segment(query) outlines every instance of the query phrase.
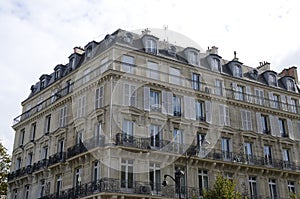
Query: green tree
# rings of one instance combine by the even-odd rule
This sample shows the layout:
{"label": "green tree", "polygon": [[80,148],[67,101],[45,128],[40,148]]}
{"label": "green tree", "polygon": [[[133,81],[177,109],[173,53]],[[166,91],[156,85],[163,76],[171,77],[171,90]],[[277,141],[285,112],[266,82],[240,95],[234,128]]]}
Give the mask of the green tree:
{"label": "green tree", "polygon": [[236,191],[235,190],[236,184],[232,180],[224,178],[220,173],[219,173],[216,178],[216,180],[213,186],[213,189],[211,189],[207,191],[204,192],[204,198],[207,199],[242,199],[242,197],[240,193]]}
{"label": "green tree", "polygon": [[7,193],[7,188],[8,184],[7,183],[7,179],[9,171],[11,159],[7,152],[7,149],[3,146],[1,142],[0,143],[0,197],[5,197]]}

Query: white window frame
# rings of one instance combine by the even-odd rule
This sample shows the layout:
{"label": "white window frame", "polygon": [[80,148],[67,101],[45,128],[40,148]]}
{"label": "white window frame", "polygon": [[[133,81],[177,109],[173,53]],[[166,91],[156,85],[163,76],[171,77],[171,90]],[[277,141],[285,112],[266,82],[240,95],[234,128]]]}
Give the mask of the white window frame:
{"label": "white window frame", "polygon": [[61,108],[59,112],[59,127],[65,127],[67,122],[67,106],[65,106]]}
{"label": "white window frame", "polygon": [[86,97],[87,96],[83,95],[77,98],[77,107],[76,114],[77,118],[83,117],[85,116],[86,102]]}
{"label": "white window frame", "polygon": [[222,125],[226,126],[230,126],[230,120],[229,107],[225,105],[221,104],[219,104],[219,124]]}
{"label": "white window frame", "polygon": [[[133,160],[129,160],[123,159],[121,161],[121,184],[121,188],[130,189],[134,187],[134,173]],[[122,179],[123,178],[122,173],[123,171],[125,174],[125,179]],[[124,182],[122,182],[124,180],[126,181]]]}
{"label": "white window frame", "polygon": [[122,55],[122,60],[121,71],[128,73],[129,73],[133,74],[134,72],[135,67],[134,66],[135,58],[132,56],[126,55]]}
{"label": "white window frame", "polygon": [[269,184],[268,182],[269,186],[269,189],[270,199],[277,199],[278,197],[277,191],[277,187],[276,180],[274,179],[269,179]]}
{"label": "white window frame", "polygon": [[96,88],[95,93],[95,109],[102,108],[104,103],[103,104],[104,98],[104,86],[99,86],[101,87]]}
{"label": "white window frame", "polygon": [[256,177],[250,176],[249,177],[249,184],[250,194],[250,198],[253,198],[251,197],[256,198],[258,196],[258,192],[257,185]]}
{"label": "white window frame", "polygon": [[[151,190],[154,191],[161,191],[161,173],[160,164],[156,163],[154,163],[150,162],[149,169],[149,181],[151,186]],[[154,179],[151,179],[151,171],[152,173],[152,178]]]}
{"label": "white window frame", "polygon": [[178,85],[181,85],[181,81],[180,70],[176,68],[172,67],[170,67],[169,70],[169,79],[170,83]]}
{"label": "white window frame", "polygon": [[252,123],[252,115],[251,111],[245,110],[241,110],[241,112],[242,126],[243,130],[245,130],[249,131],[253,130]]}
{"label": "white window frame", "polygon": [[137,99],[136,86],[132,84],[124,83],[123,86],[123,101],[125,106],[136,106],[137,104]]}
{"label": "white window frame", "polygon": [[161,140],[162,140],[161,136],[162,136],[160,132],[160,127],[159,125],[151,124],[149,128],[150,140],[150,146],[152,147],[156,147],[160,148],[161,144]]}
{"label": "white window frame", "polygon": [[153,61],[148,61],[147,63],[148,73],[148,77],[154,79],[159,80],[159,76],[158,63],[152,62]]}
{"label": "white window frame", "polygon": [[208,172],[207,170],[199,169],[198,170],[198,178],[199,186],[200,196],[203,196],[203,191],[206,190],[207,192],[208,188],[209,182]]}

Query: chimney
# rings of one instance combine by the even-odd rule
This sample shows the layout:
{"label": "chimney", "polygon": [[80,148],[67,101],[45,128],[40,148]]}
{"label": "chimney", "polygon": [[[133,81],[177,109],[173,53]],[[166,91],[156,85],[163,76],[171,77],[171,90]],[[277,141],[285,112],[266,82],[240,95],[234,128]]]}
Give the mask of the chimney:
{"label": "chimney", "polygon": [[208,46],[207,53],[210,54],[218,55],[218,47],[214,46],[213,45],[210,49]]}
{"label": "chimney", "polygon": [[80,47],[74,47],[74,53],[76,53],[82,55],[84,53],[84,49]]}
{"label": "chimney", "polygon": [[269,62],[263,61],[264,62],[259,62],[259,66],[257,68],[258,72],[261,73],[266,72],[264,71],[270,70],[270,63]]}
{"label": "chimney", "polygon": [[298,83],[298,80],[297,67],[293,66],[287,69],[286,68],[281,71],[283,72],[279,73],[280,78],[281,77],[288,76],[290,76],[294,78],[296,83]]}

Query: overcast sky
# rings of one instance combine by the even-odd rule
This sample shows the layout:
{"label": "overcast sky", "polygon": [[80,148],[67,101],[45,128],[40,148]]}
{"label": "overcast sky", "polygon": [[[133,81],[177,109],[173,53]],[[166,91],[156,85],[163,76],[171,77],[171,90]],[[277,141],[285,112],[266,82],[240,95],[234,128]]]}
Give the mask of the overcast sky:
{"label": "overcast sky", "polygon": [[1,71],[0,86],[0,138],[11,154],[13,144],[14,132],[11,127],[13,119],[21,113],[21,101],[25,100],[29,94],[31,85],[36,83],[42,74],[51,73],[56,65],[60,63],[66,64],[74,46],[84,46],[91,40],[101,41],[107,33],[111,33],[119,28],[127,30],[150,28],[163,28],[166,24],[169,30],[178,32],[193,40],[204,49],[214,45],[219,47],[219,53],[224,59],[231,60],[235,50],[240,61],[249,66],[257,67],[260,61],[267,61],[271,63],[271,69],[279,72],[285,67],[300,65],[300,3],[296,0],[225,0],[194,1],[156,0],[147,1],[141,0],[130,0],[126,1],[114,0],[63,0],[0,0],[0,23],[1,27],[0,36],[0,67]]}

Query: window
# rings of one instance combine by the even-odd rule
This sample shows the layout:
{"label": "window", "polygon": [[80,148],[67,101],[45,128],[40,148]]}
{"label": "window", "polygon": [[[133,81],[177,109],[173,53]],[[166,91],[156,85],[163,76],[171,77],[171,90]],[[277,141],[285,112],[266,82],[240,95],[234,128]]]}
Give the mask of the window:
{"label": "window", "polygon": [[147,62],[148,72],[148,77],[151,78],[155,79],[159,79],[158,64],[153,62]]}
{"label": "window", "polygon": [[147,39],[146,42],[146,52],[150,53],[157,54],[157,45],[155,40],[151,39]]}
{"label": "window", "polygon": [[47,115],[45,118],[45,134],[48,134],[50,132],[51,122],[51,115]]}
{"label": "window", "polygon": [[173,104],[174,116],[176,116],[180,117],[182,114],[181,108],[181,104],[182,98],[179,96],[173,95]]}
{"label": "window", "polygon": [[85,116],[85,103],[86,99],[85,96],[82,96],[78,98],[77,101],[77,109],[76,114],[77,118]]}
{"label": "window", "polygon": [[269,85],[272,86],[277,86],[277,83],[276,76],[272,74],[270,74],[269,77]]}
{"label": "window", "polygon": [[41,157],[42,159],[43,160],[48,158],[48,146],[44,146],[42,149]]}
{"label": "window", "polygon": [[239,85],[237,85],[236,90],[236,98],[235,99],[242,101],[244,101],[244,87]]}
{"label": "window", "polygon": [[219,124],[222,125],[229,126],[230,124],[229,109],[229,107],[225,105],[220,104],[219,107]]}
{"label": "window", "polygon": [[31,124],[31,130],[30,133],[31,131],[30,136],[30,141],[34,141],[36,132],[36,123],[32,123],[34,124]]}
{"label": "window", "polygon": [[252,130],[252,117],[251,112],[246,110],[242,110],[241,113],[242,122],[242,126],[243,130],[248,130],[248,131]]}
{"label": "window", "polygon": [[44,179],[40,181],[39,196],[40,198],[44,196],[45,196],[45,180]]}
{"label": "window", "polygon": [[55,190],[58,196],[59,194],[60,196],[60,193],[62,189],[62,176],[61,175],[57,175],[56,178],[56,183]]}
{"label": "window", "polygon": [[159,126],[155,125],[150,125],[150,146],[153,147],[160,147],[161,143],[161,135],[159,131]]}
{"label": "window", "polygon": [[290,160],[291,162],[290,155],[290,150],[288,149],[282,149],[283,161],[283,167],[286,168],[291,168],[291,164]]}
{"label": "window", "polygon": [[265,145],[264,148],[264,156],[265,164],[268,165],[272,165],[272,155],[271,146]]}
{"label": "window", "polygon": [[233,76],[236,77],[242,77],[242,69],[240,65],[234,65],[233,69],[232,73],[233,71]]}
{"label": "window", "polygon": [[104,73],[108,68],[110,63],[109,62],[108,57],[103,58],[100,62],[100,74]]}
{"label": "window", "polygon": [[125,106],[136,106],[137,102],[135,101],[137,100],[136,87],[134,85],[126,84],[125,82],[123,90],[124,91],[123,93],[124,99],[123,101]]}
{"label": "window", "polygon": [[219,71],[220,72],[221,71],[221,67],[220,60],[216,58],[213,58],[212,61],[212,70],[215,71]]}
{"label": "window", "polygon": [[86,51],[86,56],[87,58],[91,58],[92,54],[92,46],[89,46]]}
{"label": "window", "polygon": [[46,85],[46,79],[44,77],[41,81],[41,86],[40,84],[41,89],[45,87]]}
{"label": "window", "polygon": [[67,106],[65,106],[60,109],[59,120],[59,127],[64,127],[66,126],[67,114]]}
{"label": "window", "polygon": [[98,183],[98,182],[100,179],[100,161],[94,161],[93,164],[93,175],[92,179],[94,183]]}
{"label": "window", "polygon": [[22,129],[20,132],[19,142],[19,146],[22,147],[24,143],[25,135],[25,129]]}
{"label": "window", "polygon": [[[182,174],[180,180],[181,194],[185,194],[186,189],[185,191],[186,184],[185,177],[184,175],[183,175]],[[185,167],[181,166],[175,165],[175,172],[178,170],[185,171]],[[179,194],[179,191],[177,187],[175,193],[178,194]]]}
{"label": "window", "polygon": [[192,88],[195,90],[201,90],[201,75],[199,74],[193,73],[192,76]]}
{"label": "window", "polygon": [[252,147],[253,149],[252,144],[252,143],[247,142],[245,143],[244,144],[244,149],[246,157],[246,161],[250,163],[253,163],[253,154]]}
{"label": "window", "polygon": [[72,69],[76,68],[75,67],[75,58],[74,57],[70,59],[70,64]]}
{"label": "window", "polygon": [[90,68],[86,69],[83,71],[82,83],[84,84],[90,80]]}
{"label": "window", "polygon": [[127,120],[123,120],[123,124],[122,128],[123,134],[123,142],[127,142],[131,143],[133,142],[134,128],[134,122],[132,121]]}
{"label": "window", "polygon": [[77,145],[82,144],[83,140],[83,130],[79,130],[81,131],[77,131],[76,136],[76,143]]}
{"label": "window", "polygon": [[269,179],[269,189],[270,199],[276,199],[278,198],[277,194],[276,181],[275,179]]}
{"label": "window", "polygon": [[264,105],[264,91],[259,89],[255,89],[255,103],[260,105]]}
{"label": "window", "polygon": [[170,83],[178,85],[180,85],[180,70],[176,68],[171,67],[169,68],[170,72],[169,70],[170,74],[169,72],[170,76],[169,79]]}
{"label": "window", "polygon": [[57,149],[58,154],[59,152],[60,159],[64,158],[62,157],[64,150],[64,140],[62,139],[61,138],[58,142]]}
{"label": "window", "polygon": [[290,91],[295,91],[295,86],[294,81],[289,79],[288,81],[287,79],[287,90]]}
{"label": "window", "polygon": [[160,165],[156,163],[150,163],[149,172],[149,178],[151,189],[151,190],[160,191],[161,191],[161,174]]}
{"label": "window", "polygon": [[159,91],[151,90],[150,91],[150,109],[153,111],[159,111],[160,113],[160,93]]}
{"label": "window", "polygon": [[198,65],[198,53],[193,51],[190,51],[188,54],[188,63],[194,65]]}
{"label": "window", "polygon": [[51,96],[51,103],[55,102],[58,98],[59,95],[57,89],[56,89],[52,91]]}
{"label": "window", "polygon": [[[42,97],[38,100],[37,105],[37,111],[40,111],[43,107],[43,98]],[[51,98],[51,99],[51,104],[53,101],[52,102],[53,98]]]}
{"label": "window", "polygon": [[81,185],[81,180],[82,168],[80,167],[78,168],[76,168],[74,172],[75,172],[74,175],[74,186],[77,187]]}
{"label": "window", "polygon": [[30,186],[29,185],[25,185],[25,190],[23,191],[25,191],[24,195],[24,199],[29,199],[30,197]]}
{"label": "window", "polygon": [[103,107],[103,95],[104,89],[102,85],[101,87],[97,88],[95,94],[95,108],[97,109]]}
{"label": "window", "polygon": [[199,189],[200,196],[204,196],[203,195],[205,189],[207,192],[208,188],[208,172],[207,170],[203,170],[199,169],[198,171],[198,175]]}
{"label": "window", "polygon": [[294,113],[297,113],[297,100],[295,99],[290,99],[290,105],[289,103],[290,109],[290,111]]}
{"label": "window", "polygon": [[215,82],[215,94],[220,96],[223,95],[223,81],[218,79],[216,79]]}
{"label": "window", "polygon": [[33,157],[33,153],[31,152],[29,152],[27,156],[27,166],[31,166],[32,164]]}
{"label": "window", "polygon": [[257,185],[256,178],[257,177],[249,177],[249,184],[250,194],[250,198],[253,198],[254,199],[258,197]]}
{"label": "window", "polygon": [[274,108],[279,109],[279,95],[273,94],[273,100]]}
{"label": "window", "polygon": [[99,122],[97,124],[96,122],[95,129],[95,135],[94,135],[96,146],[101,145],[105,144],[104,143],[104,135],[102,129],[102,124],[103,123]]}
{"label": "window", "polygon": [[267,115],[261,115],[261,119],[260,122],[261,120],[262,132],[265,134],[270,134],[269,125],[269,119]]}
{"label": "window", "polygon": [[176,152],[180,153],[181,151],[182,148],[183,150],[182,146],[184,142],[183,141],[183,134],[181,130],[175,128],[173,132],[174,146],[174,152]]}
{"label": "window", "polygon": [[16,170],[17,170],[21,168],[21,161],[22,163],[21,157],[18,157],[16,161],[15,171]]}
{"label": "window", "polygon": [[134,62],[134,57],[126,55],[123,55],[122,58],[122,62],[121,69],[123,72],[130,73],[134,73],[134,67],[135,69]]}
{"label": "window", "polygon": [[205,105],[203,101],[197,100],[196,100],[195,104],[196,108],[195,106],[196,114],[196,119],[200,121],[204,121],[205,120],[205,116],[204,107]]}
{"label": "window", "polygon": [[286,128],[286,120],[282,119],[279,118],[278,120],[279,130],[281,137],[288,137],[288,136]]}
{"label": "window", "polygon": [[231,158],[231,140],[228,138],[222,138],[221,143],[222,147],[222,151],[223,159],[226,160],[230,160]]}
{"label": "window", "polygon": [[13,199],[17,199],[18,197],[18,193],[17,189],[14,189],[13,192]]}
{"label": "window", "polygon": [[289,193],[294,193],[295,194],[296,193],[295,188],[295,182],[293,181],[288,181],[288,189]]}
{"label": "window", "polygon": [[133,188],[133,160],[126,160],[122,159],[121,164],[121,188]]}

